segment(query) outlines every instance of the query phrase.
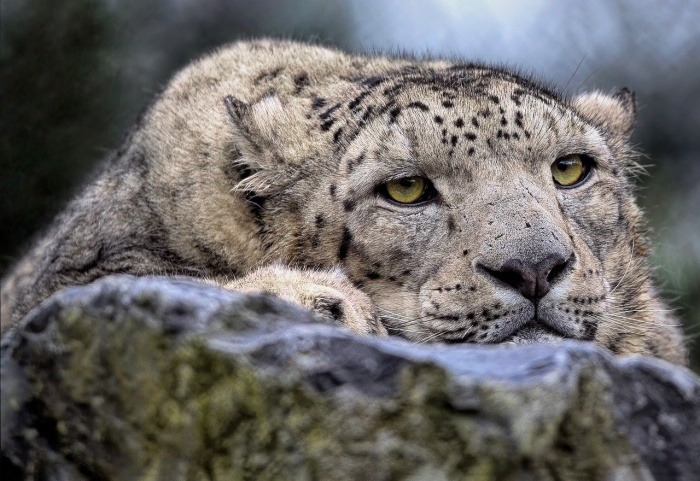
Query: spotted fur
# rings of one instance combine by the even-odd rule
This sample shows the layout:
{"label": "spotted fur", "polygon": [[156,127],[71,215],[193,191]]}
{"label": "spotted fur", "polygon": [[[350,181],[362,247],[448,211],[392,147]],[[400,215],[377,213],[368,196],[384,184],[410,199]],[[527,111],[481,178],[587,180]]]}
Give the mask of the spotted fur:
{"label": "spotted fur", "polygon": [[[193,63],[173,79],[90,186],[72,202],[47,233],[17,265],[2,285],[2,326],[4,332],[47,296],[66,285],[83,284],[112,273],[183,275],[204,278],[236,290],[268,290],[313,309],[360,332],[391,333],[417,341],[512,343],[568,338],[594,341],[618,354],[645,353],[684,364],[685,352],[676,322],[656,293],[647,261],[648,247],[643,219],[633,197],[634,155],[628,144],[635,113],[634,95],[625,89],[612,96],[594,93],[568,99],[535,81],[499,68],[440,60],[353,56],[316,46],[265,40],[233,44]],[[534,303],[498,274],[515,260],[538,264],[553,256],[564,259],[551,281],[551,289]],[[378,188],[390,179],[421,175],[433,181],[438,197],[418,206],[399,206],[381,197]],[[592,176],[580,187],[565,190],[554,185],[549,167],[556,158],[580,152],[596,160]]]}

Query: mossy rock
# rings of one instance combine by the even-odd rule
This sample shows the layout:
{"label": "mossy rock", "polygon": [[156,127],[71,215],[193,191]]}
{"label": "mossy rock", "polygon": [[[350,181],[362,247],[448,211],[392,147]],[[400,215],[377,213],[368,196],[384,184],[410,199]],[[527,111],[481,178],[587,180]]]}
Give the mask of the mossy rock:
{"label": "mossy rock", "polygon": [[639,356],[619,361],[589,343],[505,347],[417,345],[391,338],[362,337],[317,321],[310,313],[272,297],[236,294],[187,280],[118,276],[62,291],[30,314],[18,328],[2,338],[2,475],[41,480],[437,480],[695,480],[700,469],[700,380],[688,370]]}

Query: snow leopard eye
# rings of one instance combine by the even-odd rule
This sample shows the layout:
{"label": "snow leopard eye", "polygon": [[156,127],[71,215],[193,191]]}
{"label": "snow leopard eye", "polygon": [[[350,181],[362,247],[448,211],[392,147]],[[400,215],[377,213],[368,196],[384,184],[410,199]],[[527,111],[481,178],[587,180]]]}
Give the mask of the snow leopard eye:
{"label": "snow leopard eye", "polygon": [[435,190],[430,181],[426,178],[417,176],[406,177],[390,181],[380,186],[379,193],[386,198],[394,202],[401,204],[418,204],[431,199],[435,196]]}
{"label": "snow leopard eye", "polygon": [[571,154],[557,159],[551,165],[551,170],[553,179],[556,184],[563,187],[574,187],[579,185],[586,180],[591,170],[593,163],[592,159],[586,155],[576,154]]}

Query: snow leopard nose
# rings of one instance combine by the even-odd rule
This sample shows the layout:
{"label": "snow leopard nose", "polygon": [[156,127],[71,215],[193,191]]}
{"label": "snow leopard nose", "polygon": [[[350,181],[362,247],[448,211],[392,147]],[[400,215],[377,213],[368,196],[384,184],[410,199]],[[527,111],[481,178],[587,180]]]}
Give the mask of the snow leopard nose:
{"label": "snow leopard nose", "polygon": [[563,276],[565,270],[573,261],[573,254],[568,260],[559,254],[552,254],[536,263],[524,261],[517,258],[512,258],[505,261],[499,269],[491,269],[481,264],[480,266],[485,272],[499,283],[503,283],[518,291],[526,298],[535,303],[549,292],[551,285]]}

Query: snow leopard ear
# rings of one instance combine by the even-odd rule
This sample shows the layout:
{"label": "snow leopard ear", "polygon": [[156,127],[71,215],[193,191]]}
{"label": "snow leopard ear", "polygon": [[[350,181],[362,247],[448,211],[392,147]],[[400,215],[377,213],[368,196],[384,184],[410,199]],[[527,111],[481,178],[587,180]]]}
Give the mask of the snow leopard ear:
{"label": "snow leopard ear", "polygon": [[613,95],[607,95],[600,92],[587,93],[574,97],[573,106],[581,116],[600,128],[607,134],[619,140],[626,141],[630,138],[635,123],[636,113],[636,98],[634,93],[625,87]]}
{"label": "snow leopard ear", "polygon": [[283,189],[295,177],[293,168],[284,159],[282,142],[278,137],[277,126],[285,115],[285,108],[276,96],[267,96],[252,104],[244,102],[232,96],[227,96],[223,101],[233,125],[232,131],[235,147],[240,153],[239,158],[231,160],[235,166],[242,174],[239,184],[234,187],[238,190],[273,191]]}
{"label": "snow leopard ear", "polygon": [[284,108],[276,96],[267,96],[252,104],[244,102],[231,96],[226,96],[224,101],[228,114],[234,125],[234,132],[235,140],[239,141],[240,147],[252,150],[254,154],[259,154],[266,150],[275,149],[275,125],[284,114]]}

